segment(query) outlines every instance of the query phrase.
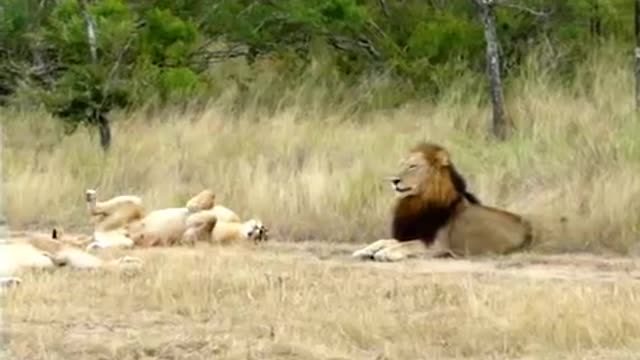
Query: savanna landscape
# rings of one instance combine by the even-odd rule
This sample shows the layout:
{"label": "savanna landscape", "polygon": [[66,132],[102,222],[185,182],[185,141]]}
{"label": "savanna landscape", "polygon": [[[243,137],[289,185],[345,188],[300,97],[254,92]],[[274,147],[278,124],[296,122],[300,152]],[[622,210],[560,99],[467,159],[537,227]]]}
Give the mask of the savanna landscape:
{"label": "savanna landscape", "polygon": [[[519,8],[552,9],[549,33],[538,34],[538,17],[507,7],[497,9],[503,52],[505,107],[514,129],[505,140],[491,136],[492,106],[485,77],[482,26],[472,5],[462,16],[463,2],[439,3],[356,1],[310,1],[305,12],[298,1],[284,1],[278,11],[296,19],[294,29],[269,25],[248,35],[242,25],[261,23],[270,5],[203,1],[169,4],[162,1],[129,3],[111,0],[89,2],[89,14],[95,17],[99,42],[94,64],[81,2],[6,1],[3,17],[1,63],[6,76],[0,76],[2,143],[2,212],[7,224],[2,237],[10,239],[23,231],[49,234],[55,226],[70,234],[91,235],[92,227],[83,196],[86,189],[98,189],[101,199],[126,194],[141,196],[147,209],[179,207],[204,188],[211,188],[218,203],[235,210],[242,219],[259,218],[269,229],[269,241],[252,246],[181,246],[101,250],[98,257],[137,256],[145,262],[138,271],[78,270],[63,266],[50,270],[21,269],[21,285],[2,291],[1,355],[11,359],[633,359],[640,353],[640,272],[638,232],[640,217],[640,126],[634,102],[633,26],[630,1],[602,1],[594,19],[590,0],[568,10],[550,1],[519,1]],[[354,250],[389,235],[394,193],[387,180],[411,147],[422,140],[444,145],[471,192],[485,204],[528,216],[565,223],[563,230],[511,255],[449,259],[410,258],[397,262],[361,261],[350,256]],[[222,30],[232,42],[249,44],[258,49],[258,59],[228,58],[204,69],[188,56]],[[326,34],[348,37],[366,33],[384,60],[372,60],[320,41],[289,39],[287,33]],[[63,67],[46,76],[26,72],[40,62]],[[217,29],[202,20],[213,3],[217,4]],[[538,46],[518,42],[523,33],[547,41]],[[374,37],[364,24],[377,23],[389,37]],[[138,16],[155,25],[152,32],[134,26]],[[95,111],[107,113],[109,138],[105,146],[104,121]],[[597,31],[577,19],[602,20]],[[127,36],[135,27],[142,34],[133,42]],[[7,13],[34,15],[20,18],[11,20]]]}

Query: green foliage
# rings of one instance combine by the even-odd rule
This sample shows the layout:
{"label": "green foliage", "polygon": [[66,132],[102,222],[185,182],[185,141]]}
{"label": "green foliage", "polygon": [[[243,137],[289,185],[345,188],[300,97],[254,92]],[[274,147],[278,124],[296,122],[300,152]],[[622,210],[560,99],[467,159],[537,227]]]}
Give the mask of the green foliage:
{"label": "green foliage", "polygon": [[[76,0],[43,1],[37,0],[0,0],[0,95],[5,99],[30,88],[34,103],[42,103],[72,124],[92,120],[91,113],[107,113],[114,108],[139,106],[153,98],[163,103],[189,101],[195,97],[220,94],[232,85],[238,87],[240,96],[263,89],[250,83],[267,78],[279,87],[302,83],[299,79],[315,72],[319,81],[335,86],[354,85],[361,78],[387,76],[391,101],[381,101],[382,95],[373,96],[376,104],[401,102],[398,93],[422,97],[441,94],[464,72],[484,73],[485,47],[482,27],[472,0],[433,1],[411,0],[400,1],[360,0],[190,0],[87,0],[87,14],[83,13],[83,2]],[[566,75],[602,39],[610,39],[630,47],[633,40],[633,3],[625,0],[517,0],[519,8],[498,6],[497,23],[506,76],[517,69],[531,49],[542,42],[552,49],[551,67]],[[97,59],[93,60],[87,33],[86,14],[95,24]],[[248,67],[244,74],[229,69],[234,57],[246,58]],[[277,104],[278,93],[265,91],[259,98],[270,98]],[[271,66],[269,73],[264,71],[264,66]]]}
{"label": "green foliage", "polygon": [[198,92],[203,87],[197,74],[188,68],[183,67],[170,69],[160,74],[158,86],[162,99],[166,101],[169,100],[187,100]]}
{"label": "green foliage", "polygon": [[153,62],[160,65],[177,66],[183,66],[187,64],[190,52],[194,50],[198,36],[198,32],[194,24],[183,20],[171,13],[170,10],[153,8],[147,12],[145,18],[147,22],[147,26],[143,33],[142,52],[151,58]]}

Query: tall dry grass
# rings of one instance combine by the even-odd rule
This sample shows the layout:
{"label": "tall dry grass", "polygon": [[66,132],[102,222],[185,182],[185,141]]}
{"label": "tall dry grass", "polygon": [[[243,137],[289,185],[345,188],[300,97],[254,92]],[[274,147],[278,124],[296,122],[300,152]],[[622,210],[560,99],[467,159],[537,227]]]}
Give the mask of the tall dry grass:
{"label": "tall dry grass", "polygon": [[[275,237],[285,240],[312,239],[338,241],[368,241],[386,235],[392,195],[383,178],[394,170],[396,163],[411,144],[421,140],[437,141],[449,148],[456,164],[468,179],[472,191],[486,203],[525,213],[568,217],[572,220],[576,230],[553,244],[555,249],[598,249],[604,247],[625,252],[637,239],[640,204],[640,178],[636,176],[640,162],[640,125],[633,111],[633,78],[629,60],[616,54],[616,49],[603,50],[580,66],[578,80],[560,84],[553,75],[534,63],[511,80],[507,92],[508,108],[519,129],[509,141],[497,144],[486,137],[490,108],[480,95],[469,95],[469,78],[464,77],[435,103],[411,103],[395,110],[352,114],[353,103],[345,102],[333,106],[317,103],[306,88],[297,104],[282,106],[274,113],[266,113],[250,104],[241,111],[232,111],[233,90],[199,110],[150,112],[145,110],[114,115],[114,140],[110,154],[103,156],[94,134],[84,129],[65,137],[58,123],[42,112],[2,110],[4,187],[7,217],[12,228],[58,225],[68,228],[88,226],[82,197],[85,188],[97,188],[101,198],[127,193],[141,195],[149,208],[180,206],[188,197],[207,186],[216,191],[219,202],[238,211],[242,217],[258,216],[267,223]],[[316,92],[326,95],[331,90],[317,87]]]}

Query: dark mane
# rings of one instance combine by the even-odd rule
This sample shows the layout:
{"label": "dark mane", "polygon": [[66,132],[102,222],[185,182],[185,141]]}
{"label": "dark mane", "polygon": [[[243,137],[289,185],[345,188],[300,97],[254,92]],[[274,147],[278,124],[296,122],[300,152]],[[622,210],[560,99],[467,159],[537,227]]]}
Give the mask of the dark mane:
{"label": "dark mane", "polygon": [[467,185],[465,180],[462,176],[453,165],[450,165],[449,168],[450,177],[455,189],[467,199],[470,203],[480,205],[481,203],[480,201],[474,194],[467,191]]}
{"label": "dark mane", "polygon": [[400,241],[406,241],[419,239],[428,244],[432,243],[435,239],[436,233],[441,227],[445,225],[454,210],[454,207],[461,201],[462,195],[449,206],[436,206],[425,203],[420,204],[422,199],[415,197],[400,200],[394,210],[394,214],[392,222],[392,237]]}

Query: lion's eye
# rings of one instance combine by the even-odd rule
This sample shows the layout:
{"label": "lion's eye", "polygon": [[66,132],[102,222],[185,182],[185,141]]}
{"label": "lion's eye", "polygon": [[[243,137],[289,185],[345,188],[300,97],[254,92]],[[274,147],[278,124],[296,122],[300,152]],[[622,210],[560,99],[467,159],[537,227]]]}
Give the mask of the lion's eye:
{"label": "lion's eye", "polygon": [[412,170],[416,168],[417,167],[414,163],[412,166],[411,164],[408,168],[410,169],[408,170]]}

